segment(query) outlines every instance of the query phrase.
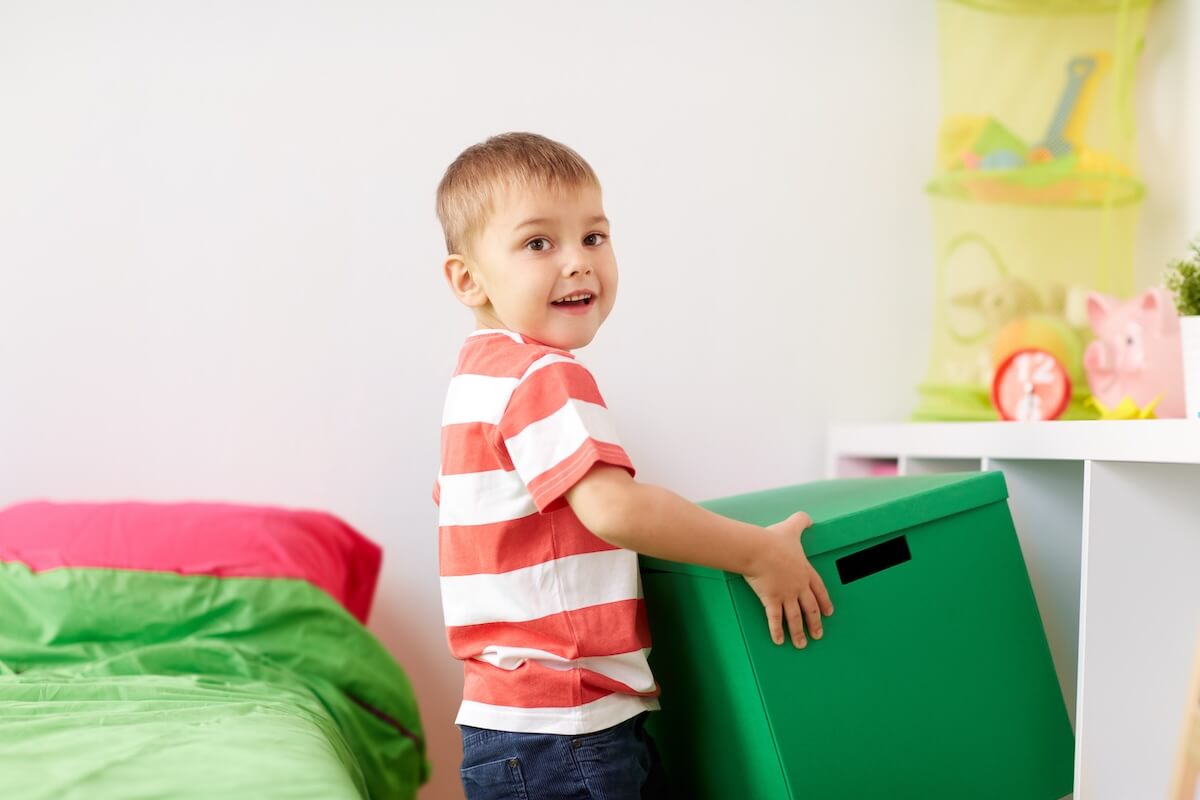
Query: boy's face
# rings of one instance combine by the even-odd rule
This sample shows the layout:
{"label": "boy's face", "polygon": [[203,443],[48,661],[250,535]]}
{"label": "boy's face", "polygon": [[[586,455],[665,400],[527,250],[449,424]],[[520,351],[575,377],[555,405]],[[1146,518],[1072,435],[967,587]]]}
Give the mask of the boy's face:
{"label": "boy's face", "polygon": [[[451,285],[464,303],[473,307],[480,328],[503,327],[559,349],[570,350],[588,345],[612,309],[617,291],[617,268],[598,186],[583,186],[557,190],[533,187],[509,191],[497,197],[496,206],[483,229],[475,238],[470,254],[447,259],[447,272]],[[456,285],[450,263],[460,257],[462,271],[470,274],[464,284]],[[464,293],[462,287],[474,283],[474,288]]]}

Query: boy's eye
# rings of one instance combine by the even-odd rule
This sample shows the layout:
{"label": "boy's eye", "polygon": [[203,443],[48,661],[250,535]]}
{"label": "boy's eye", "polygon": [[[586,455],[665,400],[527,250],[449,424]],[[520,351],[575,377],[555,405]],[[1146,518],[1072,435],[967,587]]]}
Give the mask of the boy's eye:
{"label": "boy's eye", "polygon": [[526,248],[535,251],[543,251],[549,248],[550,244],[549,240],[544,237],[540,237],[533,239],[526,243]]}
{"label": "boy's eye", "polygon": [[592,246],[597,246],[603,243],[608,238],[604,233],[591,233],[584,238],[585,245]]}

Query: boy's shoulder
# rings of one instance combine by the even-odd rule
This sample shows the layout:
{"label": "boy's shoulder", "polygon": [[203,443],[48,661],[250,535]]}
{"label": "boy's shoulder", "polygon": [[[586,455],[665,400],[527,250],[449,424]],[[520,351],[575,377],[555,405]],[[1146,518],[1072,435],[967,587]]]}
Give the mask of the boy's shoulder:
{"label": "boy's shoulder", "polygon": [[577,362],[573,354],[568,351],[547,345],[512,331],[500,329],[485,329],[476,331],[468,336],[461,349],[456,374],[470,374],[509,378],[521,378],[536,363],[548,357],[557,357],[552,360],[567,359]]}

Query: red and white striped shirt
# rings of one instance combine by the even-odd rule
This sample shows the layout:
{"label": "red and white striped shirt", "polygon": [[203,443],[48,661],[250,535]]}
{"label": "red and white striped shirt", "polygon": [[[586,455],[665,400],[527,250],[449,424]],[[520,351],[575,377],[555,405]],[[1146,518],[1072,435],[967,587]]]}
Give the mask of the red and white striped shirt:
{"label": "red and white striped shirt", "polygon": [[570,354],[506,330],[477,330],[465,341],[447,396],[442,423],[441,468],[433,496],[439,507],[439,549],[442,602],[451,653],[465,664],[464,698],[456,723],[475,727],[530,733],[580,734],[608,728],[657,705],[658,689],[647,662],[650,640],[636,553],[605,542],[586,529],[562,496],[598,462],[634,469],[620,443],[591,373]]}

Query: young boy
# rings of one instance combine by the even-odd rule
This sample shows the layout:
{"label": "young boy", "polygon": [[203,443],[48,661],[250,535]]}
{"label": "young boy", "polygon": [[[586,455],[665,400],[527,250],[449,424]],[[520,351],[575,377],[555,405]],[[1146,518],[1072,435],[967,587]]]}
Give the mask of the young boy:
{"label": "young boy", "polygon": [[452,292],[473,313],[477,327],[462,347],[443,413],[441,467],[433,495],[438,504],[441,588],[450,649],[465,666],[464,698],[457,719],[463,738],[462,780],[467,798],[629,798],[662,796],[666,790],[643,726],[647,711],[657,708],[658,687],[646,663],[650,642],[636,553],[742,573],[762,601],[774,642],[784,643],[784,618],[796,648],[822,635],[821,617],[834,612],[824,585],[804,555],[799,538],[811,521],[801,512],[765,529],[718,516],[661,487],[637,482],[592,375],[570,352],[591,342],[613,307],[617,290],[617,268],[596,174],[575,151],[538,135],[510,132],[468,148],[449,166],[438,188],[437,207],[448,251],[443,270]]}

